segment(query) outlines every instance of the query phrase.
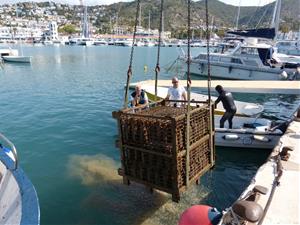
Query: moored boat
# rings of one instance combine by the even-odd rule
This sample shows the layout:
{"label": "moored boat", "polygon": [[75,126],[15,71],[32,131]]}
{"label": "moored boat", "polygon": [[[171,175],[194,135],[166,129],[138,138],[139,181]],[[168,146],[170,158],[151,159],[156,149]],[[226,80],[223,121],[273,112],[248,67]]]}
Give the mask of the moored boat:
{"label": "moored boat", "polygon": [[6,62],[22,63],[30,63],[31,61],[31,56],[2,56],[3,60]]}
{"label": "moored boat", "polygon": [[11,224],[17,225],[26,224],[38,225],[40,222],[40,214],[39,203],[36,191],[33,185],[24,172],[19,166],[18,161],[17,152],[15,146],[4,136],[0,133],[0,173],[1,177],[0,182],[0,199],[1,197],[0,206],[1,207],[0,214],[0,224],[8,225]]}
{"label": "moored boat", "polygon": [[223,128],[219,128],[219,124],[220,116],[215,114],[215,123],[216,137],[215,135],[216,146],[231,147],[245,148],[264,149],[272,149],[275,147],[283,133],[280,129],[272,129],[272,123],[270,120],[261,118],[245,117],[235,116],[233,119],[233,129]]}
{"label": "moored boat", "polygon": [[[279,129],[274,128],[271,120],[261,118],[249,117],[257,115],[263,111],[263,107],[260,105],[252,103],[238,101],[234,101],[237,107],[237,113],[233,120],[233,129],[223,128],[218,128],[220,127],[219,123],[221,116],[224,112],[222,104],[218,104],[218,108],[215,111],[215,132],[216,130],[215,140],[216,146],[229,147],[260,149],[272,149],[277,143],[283,132]],[[201,94],[195,93],[191,93],[191,99],[202,102],[207,100],[209,96]],[[150,100],[154,100],[154,86],[142,86],[142,87],[148,95]],[[168,88],[158,87],[158,98],[162,99],[167,96]],[[212,96],[211,99],[214,101],[217,97]],[[195,106],[195,103],[190,104]]]}

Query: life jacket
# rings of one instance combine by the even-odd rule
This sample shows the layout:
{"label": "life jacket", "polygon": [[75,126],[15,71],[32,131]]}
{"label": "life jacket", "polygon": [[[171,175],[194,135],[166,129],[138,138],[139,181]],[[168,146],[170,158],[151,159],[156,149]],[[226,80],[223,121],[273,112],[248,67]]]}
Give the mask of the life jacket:
{"label": "life jacket", "polygon": [[[145,92],[142,88],[141,92],[141,96],[139,100],[138,104],[145,104],[146,100],[145,99]],[[135,91],[131,94],[131,95],[134,99],[136,95],[136,91]]]}

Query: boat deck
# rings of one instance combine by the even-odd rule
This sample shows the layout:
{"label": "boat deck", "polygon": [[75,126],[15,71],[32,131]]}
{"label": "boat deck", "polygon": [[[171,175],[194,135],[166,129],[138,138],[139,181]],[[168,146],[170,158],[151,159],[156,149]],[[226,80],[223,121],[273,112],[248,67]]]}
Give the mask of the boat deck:
{"label": "boat deck", "polygon": [[[300,94],[300,81],[260,81],[262,80],[256,81],[251,81],[229,80],[211,80],[211,88],[213,91],[216,85],[221,85],[227,90],[232,92],[249,93],[270,93],[291,94]],[[192,80],[192,87],[196,87],[207,91],[207,80]],[[155,80],[146,80],[139,82],[130,84],[130,88],[134,88],[138,83],[142,86],[155,86]],[[158,86],[163,87],[168,87],[172,86],[171,80],[158,80]],[[179,83],[184,86],[186,86],[186,80],[180,80]]]}

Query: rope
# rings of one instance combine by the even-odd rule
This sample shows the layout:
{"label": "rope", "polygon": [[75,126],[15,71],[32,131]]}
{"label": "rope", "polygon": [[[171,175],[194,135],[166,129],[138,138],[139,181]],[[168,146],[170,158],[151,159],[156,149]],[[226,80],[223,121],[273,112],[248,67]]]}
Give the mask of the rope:
{"label": "rope", "polygon": [[214,146],[211,145],[213,145],[212,134],[212,127],[214,126],[213,117],[213,110],[211,104],[211,77],[210,58],[210,47],[209,43],[210,39],[209,24],[208,5],[208,0],[205,0],[205,4],[206,22],[206,32],[207,50],[207,72],[208,72],[207,76],[208,94],[208,102],[210,118],[209,135],[210,136],[209,141],[209,145],[211,148],[211,164],[214,165],[215,157]]}
{"label": "rope", "polygon": [[191,26],[190,22],[191,18],[190,14],[191,8],[191,0],[188,0],[188,44],[187,48],[188,53],[187,58],[188,56],[187,63],[187,103],[188,101],[187,108],[187,117],[186,136],[186,187],[188,187],[189,183],[190,161],[189,157],[190,145],[190,101],[191,84],[190,73],[190,66],[191,60],[190,56],[191,56],[190,50]]}
{"label": "rope", "polygon": [[277,173],[275,178],[273,182],[272,189],[263,212],[263,214],[259,222],[258,221],[258,225],[261,225],[263,222],[269,208],[275,192],[276,188],[280,185],[280,181],[283,171],[283,167],[282,167],[280,155],[278,154],[276,158],[276,171]]}
{"label": "rope", "polygon": [[155,70],[155,101],[157,101],[157,88],[158,78],[158,74],[160,71],[160,66],[159,64],[160,60],[160,56],[161,40],[162,28],[163,20],[162,22],[163,18],[163,10],[164,0],[161,0],[160,17],[159,35],[158,44],[157,58],[157,62]]}
{"label": "rope", "polygon": [[124,108],[127,108],[128,106],[128,97],[129,87],[130,79],[132,75],[132,68],[133,56],[135,44],[136,36],[137,27],[139,11],[140,4],[140,0],[137,0],[137,4],[136,13],[134,29],[132,44],[131,52],[130,56],[129,67],[127,73],[127,79],[125,92],[124,103]]}

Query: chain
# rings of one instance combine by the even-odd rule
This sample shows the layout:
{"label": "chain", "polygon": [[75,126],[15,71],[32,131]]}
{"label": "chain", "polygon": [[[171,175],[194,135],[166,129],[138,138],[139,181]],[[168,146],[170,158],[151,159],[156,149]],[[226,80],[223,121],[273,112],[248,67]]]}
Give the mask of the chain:
{"label": "chain", "polygon": [[191,30],[191,26],[190,22],[191,18],[190,14],[191,8],[191,0],[188,0],[188,50],[187,69],[187,114],[186,118],[187,118],[186,137],[186,185],[188,188],[189,182],[190,162],[190,158],[189,154],[190,148],[190,94],[191,90],[190,67],[191,59],[190,48],[190,44]]}
{"label": "chain", "polygon": [[133,38],[132,44],[130,57],[129,66],[127,73],[127,79],[125,93],[124,104],[124,108],[127,108],[128,106],[128,95],[130,79],[132,75],[132,67],[134,51],[136,36],[137,27],[138,19],[139,10],[140,4],[140,0],[137,0],[137,4],[136,13],[134,29]]}
{"label": "chain", "polygon": [[161,44],[162,28],[163,20],[162,22],[163,18],[163,12],[164,0],[161,0],[160,17],[159,35],[158,41],[157,58],[157,62],[155,70],[155,102],[157,99],[157,91],[158,75],[160,71],[160,54]]}

